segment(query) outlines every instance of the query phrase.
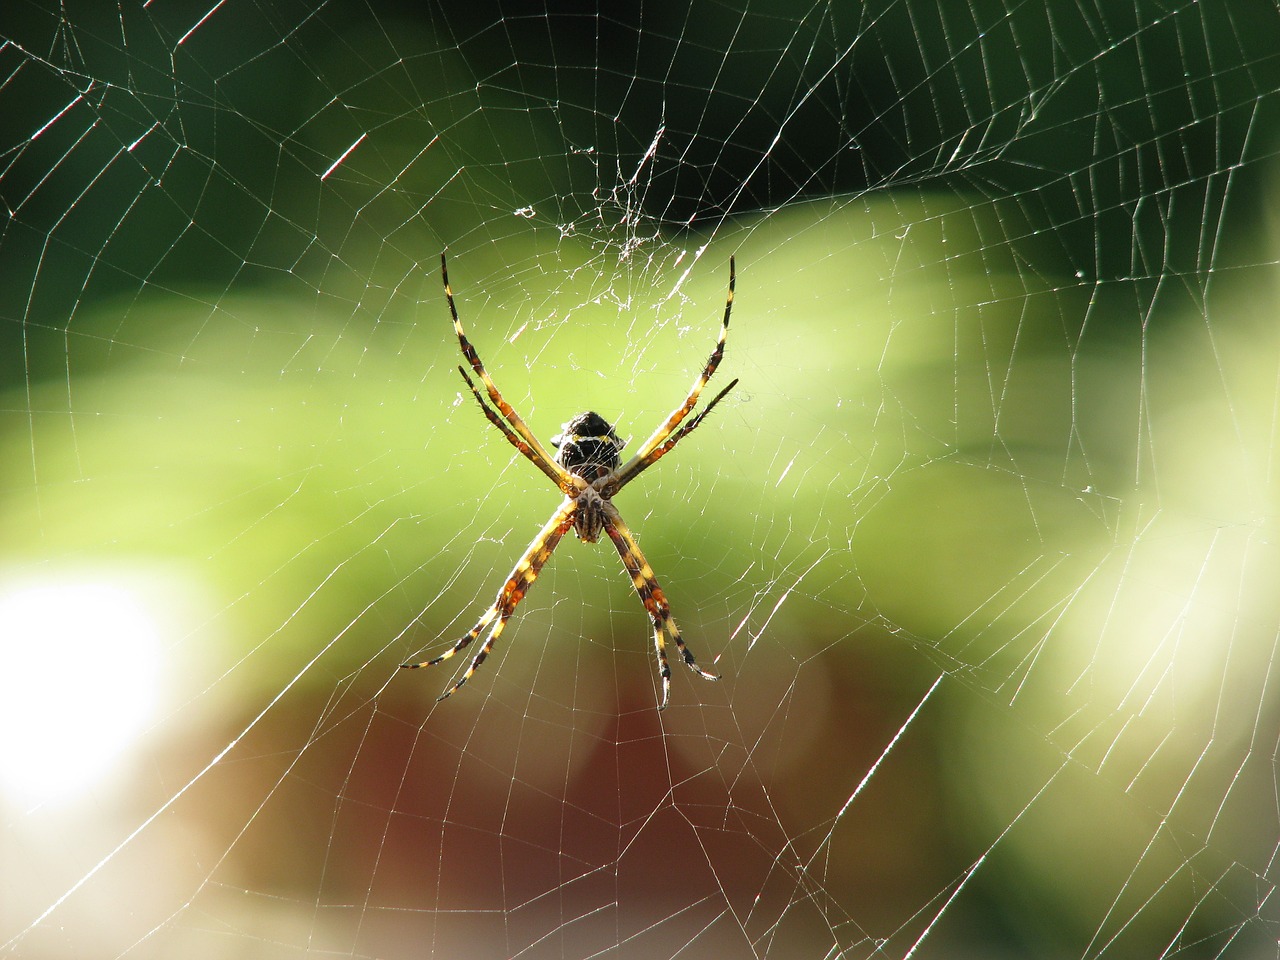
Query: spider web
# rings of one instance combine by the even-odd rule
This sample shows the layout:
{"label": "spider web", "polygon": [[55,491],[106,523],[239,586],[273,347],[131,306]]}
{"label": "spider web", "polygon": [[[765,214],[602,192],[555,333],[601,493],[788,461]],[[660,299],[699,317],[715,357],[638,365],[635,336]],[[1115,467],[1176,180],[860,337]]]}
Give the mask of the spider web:
{"label": "spider web", "polygon": [[[1276,439],[1280,409],[1275,200],[1280,11],[1266,2],[659,4],[570,7],[268,2],[12,3],[0,8],[0,704],[0,955],[19,957],[1252,957],[1280,955],[1275,888],[1280,840]],[[714,342],[732,254],[739,290],[719,385],[742,378],[712,418],[618,498],[694,652],[725,679],[708,685],[678,668],[662,714],[647,618],[611,547],[564,540],[485,665],[454,698],[434,703],[466,658],[413,674],[397,665],[445,651],[481,614],[559,496],[483,419],[463,386],[437,267],[445,248],[461,316],[496,382],[541,438],[578,411],[599,410],[635,448],[684,395]]]}

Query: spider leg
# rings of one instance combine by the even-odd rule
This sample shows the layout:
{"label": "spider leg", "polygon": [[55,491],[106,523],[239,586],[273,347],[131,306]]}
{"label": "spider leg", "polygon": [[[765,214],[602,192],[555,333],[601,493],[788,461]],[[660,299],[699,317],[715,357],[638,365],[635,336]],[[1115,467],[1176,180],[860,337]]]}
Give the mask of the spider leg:
{"label": "spider leg", "polygon": [[650,616],[653,625],[655,650],[662,684],[662,700],[658,710],[665,709],[669,701],[670,671],[664,637],[664,633],[672,639],[684,663],[695,673],[708,680],[719,680],[719,675],[710,673],[700,668],[693,653],[687,648],[671,615],[669,605],[653,571],[617,509],[608,501],[603,501],[604,528],[618,551],[625,567],[632,578],[633,586]]}
{"label": "spider leg", "polygon": [[484,662],[514,611],[524,597],[563,536],[573,526],[577,505],[576,499],[565,502],[536,536],[507,579],[493,604],[470,631],[449,650],[436,658],[424,662],[400,664],[404,668],[413,669],[432,666],[448,659],[464,649],[492,625],[487,638],[467,669],[457,681],[437,699],[443,700],[460,688]]}
{"label": "spider leg", "polygon": [[[734,298],[735,278],[735,261],[731,256],[729,284],[722,324],[716,345],[685,401],[673,411],[667,419],[644,443],[630,460],[617,471],[619,489],[657,459],[649,456],[663,444],[693,409],[704,387],[714,374],[723,356]],[[713,400],[713,405],[727,392],[727,388]],[[687,430],[677,436],[676,441],[685,434]]]}
{"label": "spider leg", "polygon": [[[537,454],[538,459],[526,454],[544,473],[548,473],[567,494],[570,490],[566,472],[554,462],[554,458],[549,454],[513,407],[504,399],[486,370],[477,352],[466,336],[456,308],[448,277],[446,257],[441,253],[441,271],[446,297],[461,351],[472,368],[482,381],[493,404],[531,451]],[[472,392],[479,398],[478,392],[472,386]]]}
{"label": "spider leg", "polygon": [[487,404],[462,366],[458,366],[458,370],[484,413],[491,423],[501,431],[506,438],[516,449],[536,466],[568,495],[576,492],[571,484],[566,483],[555,465],[545,460],[534,450]]}
{"label": "spider leg", "polygon": [[[619,471],[609,488],[610,497],[676,446],[679,441],[694,430],[719,402],[739,381],[735,379],[719,392],[706,407],[658,446],[637,462],[629,463]],[[623,473],[628,467],[633,468],[627,473]]]}

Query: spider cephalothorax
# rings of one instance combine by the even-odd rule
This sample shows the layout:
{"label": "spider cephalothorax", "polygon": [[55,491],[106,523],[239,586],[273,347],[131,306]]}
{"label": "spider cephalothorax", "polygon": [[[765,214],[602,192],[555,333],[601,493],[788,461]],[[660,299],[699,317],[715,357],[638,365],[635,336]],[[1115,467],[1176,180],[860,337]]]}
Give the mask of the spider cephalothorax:
{"label": "spider cephalothorax", "polygon": [[718,342],[683,404],[675,409],[624,465],[618,456],[625,443],[608,422],[591,410],[564,423],[561,434],[550,441],[557,451],[553,458],[499,391],[466,337],[453,300],[443,253],[441,267],[446,297],[462,353],[483,384],[493,408],[485,400],[463,367],[458,370],[487,418],[518,451],[542,471],[565,494],[565,500],[530,545],[505,582],[494,603],[470,631],[443,654],[431,660],[401,665],[412,669],[441,663],[465,648],[492,624],[489,635],[465,672],[439,699],[444,699],[461,687],[485,660],[506,623],[565,534],[572,528],[583,541],[596,542],[603,531],[612,540],[653,623],[655,648],[662,682],[662,710],[669,701],[670,672],[664,635],[672,640],[686,665],[708,681],[719,677],[702,669],[684,643],[658,581],[611,499],[629,482],[671,450],[684,437],[688,435],[738,382],[734,380],[686,423],[702,391],[718,367],[723,354],[734,296],[734,261],[731,256],[729,287]]}

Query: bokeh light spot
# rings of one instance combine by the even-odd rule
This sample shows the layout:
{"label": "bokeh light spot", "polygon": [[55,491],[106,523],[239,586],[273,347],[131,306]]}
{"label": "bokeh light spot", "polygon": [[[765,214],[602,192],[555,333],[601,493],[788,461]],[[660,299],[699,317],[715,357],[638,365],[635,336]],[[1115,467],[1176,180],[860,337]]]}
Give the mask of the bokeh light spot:
{"label": "bokeh light spot", "polygon": [[88,579],[30,581],[0,590],[0,792],[24,805],[72,798],[110,774],[137,741],[155,710],[162,663],[157,619],[138,595],[124,587]]}

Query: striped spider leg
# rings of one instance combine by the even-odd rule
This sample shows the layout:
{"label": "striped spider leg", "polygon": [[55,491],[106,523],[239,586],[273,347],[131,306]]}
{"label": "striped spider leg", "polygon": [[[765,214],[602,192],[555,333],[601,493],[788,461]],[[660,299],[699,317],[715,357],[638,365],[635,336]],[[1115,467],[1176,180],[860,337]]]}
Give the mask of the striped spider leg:
{"label": "striped spider leg", "polygon": [[565,470],[558,465],[510,404],[504,399],[486,370],[477,352],[467,338],[457,312],[448,276],[446,256],[441,253],[441,275],[448,305],[461,351],[486,388],[489,398],[507,422],[499,419],[483,399],[463,367],[459,366],[459,372],[487,417],[521,453],[543,472],[567,495],[575,493],[577,488],[569,479]]}
{"label": "striped spider leg", "polygon": [[401,664],[406,668],[418,668],[432,666],[445,661],[464,649],[492,624],[489,635],[462,676],[437,699],[444,700],[461,687],[484,662],[514,611],[536,579],[540,571],[563,536],[574,524],[577,502],[568,498],[533,540],[506,580],[494,603],[469,632],[444,654],[425,662]]}
{"label": "striped spider leg", "polygon": [[494,602],[474,626],[445,653],[425,662],[401,664],[407,668],[429,667],[452,657],[488,631],[488,635],[466,671],[439,699],[444,700],[463,685],[488,656],[506,624],[564,535],[572,527],[583,542],[597,542],[602,532],[611,538],[653,625],[655,650],[662,684],[661,710],[669,703],[670,671],[666,650],[666,638],[672,639],[683,662],[704,679],[716,681],[719,677],[700,668],[681,636],[658,580],[611,499],[620,488],[668,452],[698,425],[738,381],[734,380],[692,419],[682,425],[722,359],[733,299],[735,266],[731,257],[729,291],[718,343],[686,399],[623,467],[618,454],[626,443],[606,420],[590,410],[563,424],[561,434],[550,440],[557,453],[552,457],[502,396],[464,332],[452,296],[444,255],[440,266],[447,299],[461,351],[485,387],[492,407],[461,365],[459,371],[485,416],[523,456],[532,461],[566,496],[565,501],[536,536],[503,585]]}
{"label": "striped spider leg", "polygon": [[693,653],[688,649],[670,612],[669,605],[653,571],[621,516],[611,502],[605,501],[605,530],[614,543],[632,580],[633,586],[650,616],[653,625],[655,649],[662,686],[662,698],[659,710],[665,709],[669,702],[671,673],[666,651],[664,634],[672,639],[684,663],[695,673],[707,680],[719,680],[720,676],[700,668]]}
{"label": "striped spider leg", "polygon": [[722,324],[717,342],[704,367],[684,402],[674,410],[668,418],[645,442],[631,459],[617,470],[609,486],[610,497],[672,449],[685,436],[698,426],[703,419],[739,381],[734,379],[710,401],[692,420],[677,431],[682,422],[695,407],[703,389],[714,374],[722,359],[728,332],[735,291],[735,259],[730,256],[730,276]]}

